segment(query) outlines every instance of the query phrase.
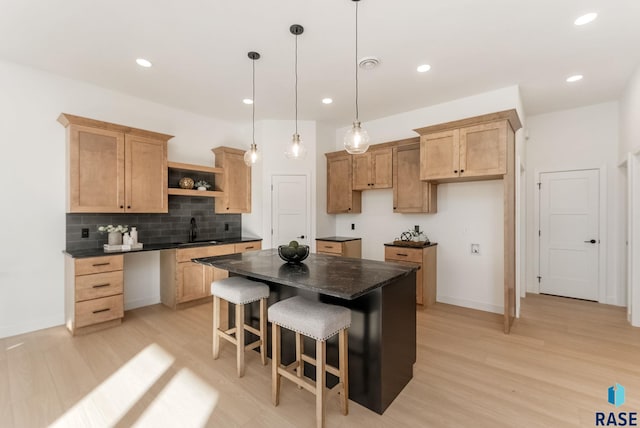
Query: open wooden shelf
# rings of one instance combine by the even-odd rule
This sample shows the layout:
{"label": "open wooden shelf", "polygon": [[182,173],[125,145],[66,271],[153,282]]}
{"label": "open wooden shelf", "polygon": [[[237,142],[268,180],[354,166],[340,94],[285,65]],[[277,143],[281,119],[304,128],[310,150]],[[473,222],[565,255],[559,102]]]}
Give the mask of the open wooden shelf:
{"label": "open wooden shelf", "polygon": [[175,162],[170,162],[170,160],[167,164],[168,168],[173,169],[177,169],[181,170],[202,172],[206,173],[219,174],[224,174],[223,168],[213,167],[191,164]]}
{"label": "open wooden shelf", "polygon": [[168,195],[192,196],[201,197],[210,197],[215,198],[224,196],[224,192],[218,191],[202,191],[194,189],[170,188],[168,188]]}

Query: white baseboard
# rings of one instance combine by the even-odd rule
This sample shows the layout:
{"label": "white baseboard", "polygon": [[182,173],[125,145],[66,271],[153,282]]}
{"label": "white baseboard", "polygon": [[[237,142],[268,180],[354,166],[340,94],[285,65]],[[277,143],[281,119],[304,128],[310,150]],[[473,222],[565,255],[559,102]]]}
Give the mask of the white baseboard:
{"label": "white baseboard", "polygon": [[503,314],[504,310],[503,306],[496,305],[473,301],[466,300],[453,297],[437,295],[437,301],[448,304],[480,310],[499,314]]}
{"label": "white baseboard", "polygon": [[159,294],[156,296],[151,296],[139,299],[132,300],[124,302],[124,310],[129,310],[137,308],[156,304],[161,303]]}

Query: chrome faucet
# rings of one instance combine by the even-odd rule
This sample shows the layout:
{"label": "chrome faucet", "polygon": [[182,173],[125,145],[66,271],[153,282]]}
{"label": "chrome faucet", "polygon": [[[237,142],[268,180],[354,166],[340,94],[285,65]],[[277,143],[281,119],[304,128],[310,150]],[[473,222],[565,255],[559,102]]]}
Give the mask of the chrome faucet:
{"label": "chrome faucet", "polygon": [[196,220],[193,216],[190,221],[189,240],[189,242],[194,242],[197,236],[198,226],[197,228]]}

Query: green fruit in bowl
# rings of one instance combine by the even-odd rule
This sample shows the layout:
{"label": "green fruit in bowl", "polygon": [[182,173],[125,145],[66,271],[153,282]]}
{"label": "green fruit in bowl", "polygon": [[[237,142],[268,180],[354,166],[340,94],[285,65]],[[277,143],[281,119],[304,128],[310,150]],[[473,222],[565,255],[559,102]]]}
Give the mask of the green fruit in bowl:
{"label": "green fruit in bowl", "polygon": [[282,255],[286,257],[294,257],[296,254],[296,249],[292,247],[286,246],[282,246],[281,249]]}
{"label": "green fruit in bowl", "polygon": [[293,240],[291,242],[290,240],[289,247],[297,248],[299,245],[299,243],[297,241]]}
{"label": "green fruit in bowl", "polygon": [[308,247],[306,246],[300,246],[296,248],[296,253],[298,257],[306,257],[308,254]]}

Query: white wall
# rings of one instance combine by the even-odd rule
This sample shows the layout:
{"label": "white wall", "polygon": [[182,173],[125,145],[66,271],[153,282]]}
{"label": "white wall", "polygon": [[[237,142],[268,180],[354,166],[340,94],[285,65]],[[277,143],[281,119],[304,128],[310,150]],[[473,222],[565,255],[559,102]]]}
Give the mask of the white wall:
{"label": "white wall", "polygon": [[626,87],[620,100],[620,118],[619,122],[620,130],[620,141],[618,153],[619,162],[625,160],[628,152],[635,153],[640,152],[640,121],[637,119],[640,118],[640,65],[628,82]]}
{"label": "white wall", "polygon": [[[618,277],[619,233],[617,229],[619,198],[623,196],[617,185],[618,173],[617,151],[619,138],[618,129],[618,105],[615,101],[591,106],[528,117],[527,127],[529,136],[526,146],[527,184],[528,188],[527,213],[527,260],[537,260],[535,249],[537,229],[535,225],[535,200],[538,196],[535,186],[538,180],[535,173],[567,170],[599,168],[604,167],[607,193],[606,205],[609,209],[606,214],[606,240],[602,240],[601,248],[606,254],[606,303],[620,305],[626,304],[626,292]],[[535,268],[536,263],[529,263],[527,267],[527,289],[533,292],[537,290],[537,272]]]}
{"label": "white wall", "polygon": [[[362,236],[363,258],[384,260],[384,243],[391,241],[402,232],[415,225],[420,225],[430,239],[438,243],[438,280],[437,301],[499,313],[503,313],[503,183],[499,180],[492,181],[442,184],[438,188],[438,214],[393,214],[392,190],[365,190],[362,195],[362,214],[345,214],[336,216],[336,235]],[[516,108],[522,120],[523,115],[518,87],[514,86],[372,121],[362,121],[372,139],[372,144],[416,136],[412,129],[489,113]],[[345,128],[337,129],[335,150],[341,150]],[[470,243],[480,244],[480,255],[470,255]],[[517,145],[522,145],[521,132],[517,132]],[[353,222],[357,226],[354,232],[350,227]]]}
{"label": "white wall", "polygon": [[[0,248],[0,338],[64,323],[63,286],[63,250],[65,246],[65,130],[55,119],[63,112],[175,135],[169,143],[169,160],[209,165],[213,165],[213,155],[209,149],[220,145],[248,147],[248,124],[236,124],[201,116],[14,64],[0,62],[0,130],[3,137],[0,179],[3,184],[3,208],[0,212],[0,220],[3,225],[3,244]],[[141,256],[128,255],[125,262],[129,271],[125,294],[134,300],[124,303],[129,308],[140,302],[158,302],[157,287],[159,263],[159,253]]]}
{"label": "white wall", "polygon": [[316,160],[316,125],[314,121],[298,121],[298,131],[307,149],[306,158],[297,160],[287,159],[284,154],[295,130],[295,122],[291,120],[265,120],[256,123],[256,142],[261,151],[262,161],[252,170],[252,213],[243,215],[243,234],[259,236],[263,238],[263,248],[272,248],[282,243],[273,243],[271,237],[271,179],[273,175],[308,175],[309,216],[311,224],[309,242],[315,249],[316,217],[317,206],[316,197],[317,188]]}

